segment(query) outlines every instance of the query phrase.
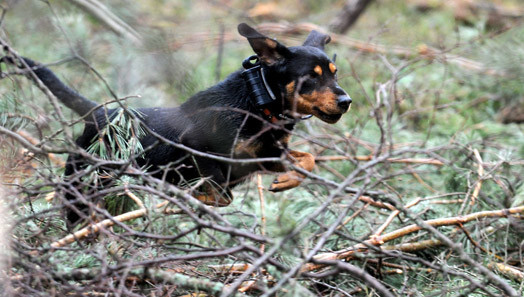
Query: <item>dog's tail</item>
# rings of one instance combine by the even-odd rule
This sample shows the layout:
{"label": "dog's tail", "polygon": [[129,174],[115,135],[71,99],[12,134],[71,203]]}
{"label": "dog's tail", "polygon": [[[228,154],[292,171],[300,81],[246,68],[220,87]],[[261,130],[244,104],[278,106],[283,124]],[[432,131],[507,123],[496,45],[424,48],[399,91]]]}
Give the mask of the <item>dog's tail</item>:
{"label": "dog's tail", "polygon": [[[99,104],[86,98],[63,83],[51,70],[28,58],[22,57],[26,64],[31,68],[34,73],[56,97],[65,105],[81,116],[86,116],[96,108]],[[23,64],[19,67],[23,69],[26,68]]]}

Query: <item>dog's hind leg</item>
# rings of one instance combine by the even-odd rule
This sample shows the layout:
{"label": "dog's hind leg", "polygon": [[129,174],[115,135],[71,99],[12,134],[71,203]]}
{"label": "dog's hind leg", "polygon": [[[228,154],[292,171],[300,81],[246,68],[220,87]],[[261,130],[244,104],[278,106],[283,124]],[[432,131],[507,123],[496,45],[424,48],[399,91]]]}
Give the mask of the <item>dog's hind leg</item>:
{"label": "dog's hind leg", "polygon": [[78,177],[73,177],[78,171],[85,169],[86,165],[80,156],[70,155],[66,163],[64,175],[64,181],[67,185],[65,191],[65,195],[66,201],[64,201],[65,207],[64,211],[67,225],[69,226],[73,226],[88,216],[88,205],[84,203],[80,202],[82,193],[83,193],[82,184]]}
{"label": "dog's hind leg", "polygon": [[[273,182],[269,190],[275,192],[287,190],[298,186],[302,182],[305,177],[305,175],[294,170],[291,170],[279,175]],[[313,170],[315,163],[314,156],[309,153],[296,151],[290,151],[288,157],[294,165],[310,172]],[[282,168],[275,168],[275,171],[284,171],[284,169],[280,170]]]}
{"label": "dog's hind leg", "polygon": [[227,206],[231,203],[233,199],[231,191],[228,187],[223,189],[210,185],[206,185],[204,188],[204,193],[194,196],[203,203],[207,205],[219,207],[223,207]]}
{"label": "dog's hind leg", "polygon": [[233,196],[229,187],[226,179],[218,163],[206,158],[195,157],[195,164],[197,165],[201,178],[207,179],[201,187],[201,191],[194,197],[207,205],[221,207],[227,206],[233,201]]}

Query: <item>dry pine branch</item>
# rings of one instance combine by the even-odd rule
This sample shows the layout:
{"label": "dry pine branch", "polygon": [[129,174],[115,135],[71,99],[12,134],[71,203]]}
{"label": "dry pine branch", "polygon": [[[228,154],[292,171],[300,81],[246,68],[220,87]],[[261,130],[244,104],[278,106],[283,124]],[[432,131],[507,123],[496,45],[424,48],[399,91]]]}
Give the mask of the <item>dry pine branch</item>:
{"label": "dry pine branch", "polygon": [[[380,236],[372,238],[349,248],[333,252],[319,254],[314,257],[315,260],[348,260],[357,252],[367,250],[369,245],[378,246],[390,241],[418,231],[423,228],[415,223]],[[425,221],[425,224],[435,227],[462,224],[483,218],[494,217],[506,217],[509,215],[516,214],[524,212],[524,206],[512,208],[492,211],[484,211],[456,217],[434,219]],[[315,270],[323,267],[324,265],[310,263],[303,266],[301,270],[303,272]]]}

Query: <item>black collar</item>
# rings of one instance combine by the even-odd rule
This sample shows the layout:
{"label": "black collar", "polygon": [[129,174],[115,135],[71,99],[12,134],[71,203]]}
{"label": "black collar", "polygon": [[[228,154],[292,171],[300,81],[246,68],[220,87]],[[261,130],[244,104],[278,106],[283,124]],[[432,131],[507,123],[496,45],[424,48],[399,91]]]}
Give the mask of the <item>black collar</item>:
{"label": "black collar", "polygon": [[272,123],[275,123],[281,120],[284,121],[292,121],[296,122],[300,120],[304,120],[309,118],[313,115],[308,115],[298,118],[288,116],[283,113],[281,107],[277,113],[274,108],[276,99],[276,97],[268,84],[258,56],[254,55],[245,59],[242,64],[245,70],[242,72],[242,76],[246,84],[249,94],[250,101],[260,112],[263,117]]}

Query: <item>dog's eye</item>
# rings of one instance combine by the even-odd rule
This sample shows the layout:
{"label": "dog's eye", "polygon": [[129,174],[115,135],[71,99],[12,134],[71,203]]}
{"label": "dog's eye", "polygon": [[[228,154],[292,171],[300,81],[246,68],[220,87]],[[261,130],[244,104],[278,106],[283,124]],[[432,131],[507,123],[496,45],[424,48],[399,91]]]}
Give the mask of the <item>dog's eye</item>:
{"label": "dog's eye", "polygon": [[311,76],[313,75],[308,75],[308,76],[301,80],[300,84],[301,90],[309,90],[314,89],[318,82],[318,79],[313,77]]}
{"label": "dog's eye", "polygon": [[306,79],[306,83],[312,84],[316,84],[318,81],[318,77],[319,77],[318,75],[314,76],[315,75],[312,75]]}
{"label": "dog's eye", "polygon": [[315,79],[319,77],[320,76],[318,72],[312,71],[308,73],[305,76],[309,77],[307,78],[309,79],[315,78],[313,79]]}

